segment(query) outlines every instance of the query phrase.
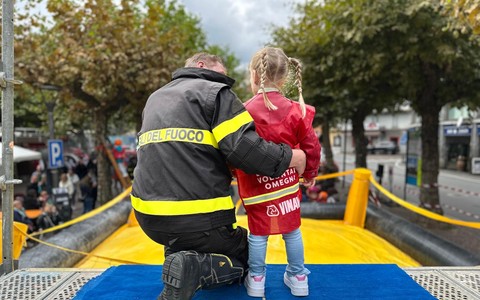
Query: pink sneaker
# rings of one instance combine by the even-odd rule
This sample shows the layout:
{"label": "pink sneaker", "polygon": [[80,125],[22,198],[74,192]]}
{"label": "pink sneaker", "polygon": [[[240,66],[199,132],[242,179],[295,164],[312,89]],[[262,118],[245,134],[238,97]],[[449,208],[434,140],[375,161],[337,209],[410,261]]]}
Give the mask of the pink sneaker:
{"label": "pink sneaker", "polygon": [[287,275],[286,271],[284,274],[284,283],[290,288],[292,295],[297,296],[307,296],[309,295],[308,282],[308,277],[305,275],[296,275],[291,277]]}
{"label": "pink sneaker", "polygon": [[244,282],[247,292],[248,295],[252,297],[264,297],[265,291],[265,276],[250,276],[248,273],[247,275]]}

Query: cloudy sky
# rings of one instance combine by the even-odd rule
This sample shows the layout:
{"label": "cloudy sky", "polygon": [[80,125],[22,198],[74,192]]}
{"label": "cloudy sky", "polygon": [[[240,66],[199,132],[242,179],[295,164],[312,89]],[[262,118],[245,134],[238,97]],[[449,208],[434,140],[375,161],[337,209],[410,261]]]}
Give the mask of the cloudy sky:
{"label": "cloudy sky", "polygon": [[205,1],[195,0],[179,0],[189,12],[199,17],[201,21],[202,28],[207,35],[207,40],[209,44],[216,44],[222,46],[228,46],[230,50],[239,58],[242,66],[246,66],[253,54],[267,43],[271,41],[269,29],[272,24],[278,26],[285,26],[293,15],[294,11],[294,3],[303,2],[302,0],[212,0]]}

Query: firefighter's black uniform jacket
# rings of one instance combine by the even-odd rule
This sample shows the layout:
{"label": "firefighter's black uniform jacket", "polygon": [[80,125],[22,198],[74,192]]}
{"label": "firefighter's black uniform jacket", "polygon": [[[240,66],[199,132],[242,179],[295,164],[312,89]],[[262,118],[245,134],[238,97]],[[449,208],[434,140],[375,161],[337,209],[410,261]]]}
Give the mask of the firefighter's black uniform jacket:
{"label": "firefighter's black uniform jacket", "polygon": [[174,72],[172,81],[152,94],[149,98],[144,109],[142,127],[138,135],[137,155],[138,161],[134,173],[134,179],[131,198],[140,225],[151,230],[169,233],[194,232],[208,230],[236,223],[234,207],[229,190],[232,177],[227,163],[236,168],[240,168],[249,173],[256,173],[273,177],[278,177],[286,170],[291,160],[292,152],[288,146],[266,142],[256,134],[253,120],[242,104],[231,90],[234,80],[222,74],[204,68],[183,68]]}

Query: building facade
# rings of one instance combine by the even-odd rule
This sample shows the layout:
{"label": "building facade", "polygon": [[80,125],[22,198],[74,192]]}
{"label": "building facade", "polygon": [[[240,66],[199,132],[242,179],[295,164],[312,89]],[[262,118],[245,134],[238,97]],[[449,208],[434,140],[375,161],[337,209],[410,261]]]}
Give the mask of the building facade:
{"label": "building facade", "polygon": [[[439,135],[439,158],[440,168],[469,172],[476,174],[480,173],[480,111],[469,111],[466,107],[460,109],[446,105],[442,110],[440,114]],[[373,113],[367,117],[364,123],[365,133],[369,143],[373,144],[377,141],[386,140],[392,141],[398,144],[400,151],[399,153],[405,155],[407,150],[407,131],[412,128],[419,127],[421,123],[421,119],[408,105],[400,106],[397,111],[393,113],[385,111],[378,113]],[[352,152],[355,151],[355,145],[351,133],[351,122],[344,122],[336,126],[332,131],[330,135],[333,147],[340,151]]]}

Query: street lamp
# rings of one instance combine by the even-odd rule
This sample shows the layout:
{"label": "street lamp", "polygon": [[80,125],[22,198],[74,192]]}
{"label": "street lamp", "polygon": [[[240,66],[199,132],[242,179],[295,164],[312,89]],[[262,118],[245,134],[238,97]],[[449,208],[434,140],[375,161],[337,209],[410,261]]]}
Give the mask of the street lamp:
{"label": "street lamp", "polygon": [[[39,86],[43,102],[45,103],[48,113],[49,135],[49,139],[55,139],[54,126],[54,110],[56,103],[56,95],[46,100],[45,95],[46,91],[53,92],[57,92],[61,90],[60,86],[53,85],[43,84]],[[47,173],[47,181],[49,182],[48,186],[50,187],[48,193],[52,194],[51,187],[58,187],[58,176],[57,169],[50,168],[50,173]]]}

